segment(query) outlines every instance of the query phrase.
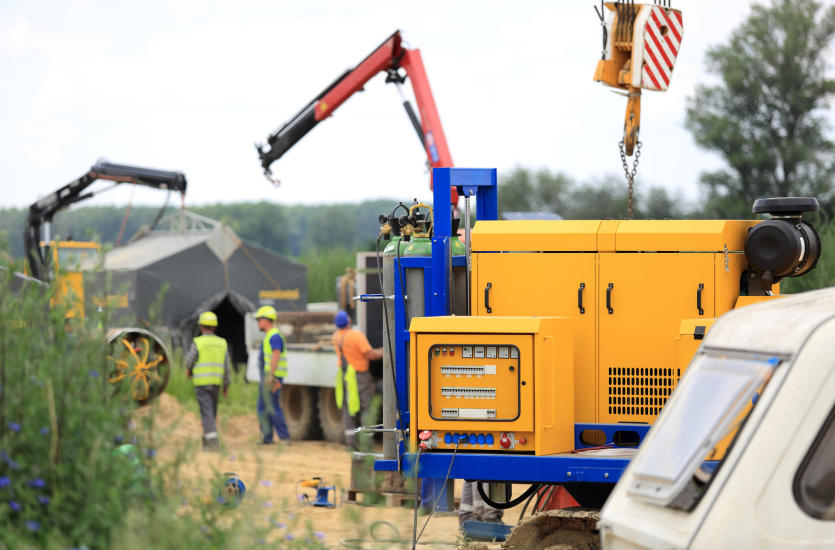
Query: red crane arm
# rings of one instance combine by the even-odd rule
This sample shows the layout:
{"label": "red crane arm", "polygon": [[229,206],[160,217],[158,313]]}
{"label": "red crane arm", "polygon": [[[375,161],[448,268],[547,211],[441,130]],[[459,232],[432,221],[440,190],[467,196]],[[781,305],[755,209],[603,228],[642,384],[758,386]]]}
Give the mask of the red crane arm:
{"label": "red crane arm", "polygon": [[[411,81],[420,114],[419,119],[409,102],[404,97],[403,104],[426,153],[430,167],[452,167],[453,163],[419,50],[412,50],[402,47],[400,32],[396,31],[354,68],[345,72],[267,139],[268,149],[263,145],[256,145],[264,172],[269,178],[271,174],[270,166],[292,147],[321,121],[328,117],[351,96],[362,89],[369,80],[381,72],[387,73],[386,82],[395,83],[399,88],[407,78]],[[457,204],[458,194],[453,189],[452,204]],[[398,71],[403,68],[405,76]]]}

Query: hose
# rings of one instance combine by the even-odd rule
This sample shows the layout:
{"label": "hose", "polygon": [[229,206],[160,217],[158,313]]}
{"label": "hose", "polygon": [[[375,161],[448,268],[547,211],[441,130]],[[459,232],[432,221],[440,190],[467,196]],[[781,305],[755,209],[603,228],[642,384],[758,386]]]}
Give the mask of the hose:
{"label": "hose", "polygon": [[[419,540],[430,520],[443,493],[443,490],[437,495],[435,500],[425,522],[420,531],[417,535],[416,540]],[[451,473],[451,469],[458,449],[463,438],[459,438],[454,449],[446,475],[443,484],[445,485],[449,478]],[[417,476],[417,461],[416,466],[415,476]],[[415,542],[413,542],[412,549],[414,550],[414,546]],[[415,511],[418,508],[416,504]],[[417,516],[415,512],[415,521]],[[416,539],[413,536],[413,541]]]}
{"label": "hose", "polygon": [[516,506],[521,503],[539,489],[541,485],[539,484],[533,484],[520,496],[507,502],[501,503],[491,500],[486,494],[480,482],[476,482],[476,488],[483,501],[490,506],[496,509],[505,510]]}

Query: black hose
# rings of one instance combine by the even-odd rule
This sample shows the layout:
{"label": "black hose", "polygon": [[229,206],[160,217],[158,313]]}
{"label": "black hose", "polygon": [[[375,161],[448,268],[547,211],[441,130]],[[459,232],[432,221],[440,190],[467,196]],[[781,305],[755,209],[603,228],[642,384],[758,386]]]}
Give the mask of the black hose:
{"label": "black hose", "polygon": [[539,484],[533,484],[521,495],[515,499],[503,503],[495,502],[487,496],[480,482],[475,482],[478,493],[484,502],[493,508],[503,510],[517,506],[539,489],[541,485]]}

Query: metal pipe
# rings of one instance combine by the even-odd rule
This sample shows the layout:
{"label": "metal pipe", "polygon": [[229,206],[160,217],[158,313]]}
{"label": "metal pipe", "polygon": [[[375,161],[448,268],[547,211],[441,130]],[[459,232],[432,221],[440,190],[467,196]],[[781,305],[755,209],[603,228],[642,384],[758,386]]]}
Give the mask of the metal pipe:
{"label": "metal pipe", "polygon": [[471,259],[470,236],[470,195],[465,193],[465,241],[466,275],[466,312],[468,316],[471,315],[471,283],[470,279],[471,273]]}

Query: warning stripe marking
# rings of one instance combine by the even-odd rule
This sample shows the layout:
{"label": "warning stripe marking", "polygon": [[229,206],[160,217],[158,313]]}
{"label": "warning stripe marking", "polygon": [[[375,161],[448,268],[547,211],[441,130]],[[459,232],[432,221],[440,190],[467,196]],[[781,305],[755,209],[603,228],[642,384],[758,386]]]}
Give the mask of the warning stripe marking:
{"label": "warning stripe marking", "polygon": [[[675,63],[683,31],[682,19],[680,13],[671,10],[668,12],[657,6],[651,9],[645,25],[644,46],[645,55],[642,70],[642,76],[643,86],[660,90],[666,90],[670,82],[672,74],[672,69]],[[666,27],[667,32],[662,34],[661,30]]]}

